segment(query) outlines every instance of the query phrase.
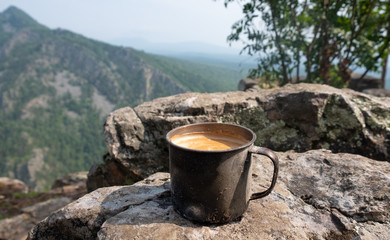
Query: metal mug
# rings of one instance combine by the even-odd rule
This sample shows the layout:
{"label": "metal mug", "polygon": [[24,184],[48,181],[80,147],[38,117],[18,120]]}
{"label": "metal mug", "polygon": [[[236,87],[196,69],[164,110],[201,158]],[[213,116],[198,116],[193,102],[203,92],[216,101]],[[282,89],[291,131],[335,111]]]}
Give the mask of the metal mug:
{"label": "metal mug", "polygon": [[[253,131],[245,127],[233,124],[215,123],[202,123],[198,124],[191,124],[176,128],[167,133],[166,138],[169,144],[169,161],[171,180],[171,190],[174,209],[183,216],[191,221],[207,223],[226,223],[235,220],[244,214],[247,208],[250,200],[261,198],[270,194],[274,187],[276,182],[279,168],[279,163],[277,155],[272,151],[266,148],[254,146],[256,136]],[[214,132],[217,131],[222,132],[227,134],[238,135],[247,140],[247,143],[234,148],[223,150],[197,150],[184,147],[177,145],[171,141],[172,136],[200,132]],[[250,194],[251,178],[251,159],[252,154],[258,154],[266,156],[273,162],[274,170],[271,184],[269,188],[262,192]]]}

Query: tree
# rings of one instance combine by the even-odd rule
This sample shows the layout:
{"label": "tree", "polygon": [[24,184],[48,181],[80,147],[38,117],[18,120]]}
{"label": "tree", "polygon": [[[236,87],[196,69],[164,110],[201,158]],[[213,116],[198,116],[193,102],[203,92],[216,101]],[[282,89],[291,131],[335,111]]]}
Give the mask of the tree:
{"label": "tree", "polygon": [[[347,85],[351,76],[351,69],[359,67],[365,69],[362,79],[369,71],[378,71],[385,68],[386,59],[389,53],[390,8],[387,0],[355,0],[347,1],[337,0],[333,1],[329,0],[236,0],[242,7],[244,16],[232,26],[232,32],[228,37],[228,42],[241,41],[245,44],[242,50],[252,56],[257,56],[258,62],[258,67],[250,72],[250,76],[261,76],[263,81],[277,81],[281,85],[294,81],[291,75],[295,72],[295,79],[299,80],[302,67],[306,73],[305,82],[324,83],[340,87]],[[234,0],[225,0],[226,7]]]}

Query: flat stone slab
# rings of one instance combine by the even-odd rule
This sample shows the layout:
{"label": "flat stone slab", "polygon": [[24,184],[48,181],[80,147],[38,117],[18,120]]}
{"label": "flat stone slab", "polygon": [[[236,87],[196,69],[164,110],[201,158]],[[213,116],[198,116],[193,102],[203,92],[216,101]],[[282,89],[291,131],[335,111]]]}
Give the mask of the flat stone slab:
{"label": "flat stone slab", "polygon": [[[390,164],[351,154],[334,154],[327,150],[313,150],[304,153],[288,152],[278,154],[281,164],[278,182],[273,192],[265,198],[251,201],[245,214],[235,222],[221,225],[204,225],[193,223],[183,218],[173,209],[170,193],[169,173],[157,173],[140,182],[130,186],[100,188],[88,194],[53,214],[41,222],[30,232],[29,239],[229,239],[390,239]],[[253,162],[252,191],[256,192],[263,190],[268,186],[272,172],[272,164],[265,158],[256,156]]]}

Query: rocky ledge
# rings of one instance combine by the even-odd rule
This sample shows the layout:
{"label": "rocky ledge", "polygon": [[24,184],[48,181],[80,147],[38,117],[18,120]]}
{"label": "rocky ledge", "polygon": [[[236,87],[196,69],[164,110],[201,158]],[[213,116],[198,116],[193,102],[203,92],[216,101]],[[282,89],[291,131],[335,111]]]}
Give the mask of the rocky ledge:
{"label": "rocky ledge", "polygon": [[168,171],[168,150],[165,136],[168,131],[175,127],[191,123],[208,122],[220,122],[240,124],[253,130],[257,135],[256,145],[266,147],[278,151],[294,150],[300,152],[316,149],[328,149],[334,152],[345,152],[363,155],[372,159],[390,161],[390,98],[380,98],[361,93],[348,89],[337,89],[326,85],[310,84],[296,84],[274,89],[254,89],[244,92],[240,91],[234,92],[206,94],[196,93],[186,93],[157,99],[141,104],[133,109],[129,107],[119,109],[110,114],[104,126],[104,136],[109,152],[106,156],[105,163],[93,166],[89,173],[87,186],[90,191],[100,187],[133,183],[159,171]]}
{"label": "rocky ledge", "polygon": [[6,178],[0,178],[0,240],[16,240],[27,239],[28,233],[35,225],[55,211],[63,207],[87,193],[86,184],[87,172],[80,172],[76,173],[70,174],[56,180],[49,192],[37,192],[31,191],[24,183],[19,180]]}
{"label": "rocky ledge", "polygon": [[[342,90],[323,85],[297,84],[275,89],[253,89],[249,91],[207,94],[187,93],[158,99],[141,104],[133,109],[128,107],[120,109],[110,114],[104,126],[104,135],[108,150],[103,164],[93,166],[88,175],[88,188],[91,192],[52,214],[33,228],[28,239],[384,239],[390,239],[390,99],[376,97],[346,89]],[[250,202],[247,212],[239,219],[231,223],[222,225],[200,225],[186,220],[173,210],[170,192],[169,174],[160,171],[168,171],[168,150],[165,136],[168,131],[177,126],[200,122],[215,122],[236,123],[252,129],[259,136],[255,144],[278,151],[280,161],[280,174],[274,191],[268,197]],[[252,192],[258,192],[268,187],[273,165],[266,159],[255,155],[252,178]],[[135,181],[139,182],[128,186],[111,186],[131,184]]]}
{"label": "rocky ledge", "polygon": [[[262,199],[251,201],[248,209],[242,218],[228,224],[220,225],[198,225],[183,218],[173,210],[170,194],[169,173],[157,173],[131,186],[120,186],[101,188],[86,195],[54,213],[36,226],[29,234],[29,239],[182,239],[333,239],[390,239],[390,166],[388,162],[381,162],[357,155],[343,153],[335,154],[327,150],[314,150],[301,153],[290,151],[278,154],[281,163],[279,179],[274,191],[268,196]],[[265,158],[256,155],[253,162],[252,191],[259,191],[265,189],[272,173],[272,164]]]}

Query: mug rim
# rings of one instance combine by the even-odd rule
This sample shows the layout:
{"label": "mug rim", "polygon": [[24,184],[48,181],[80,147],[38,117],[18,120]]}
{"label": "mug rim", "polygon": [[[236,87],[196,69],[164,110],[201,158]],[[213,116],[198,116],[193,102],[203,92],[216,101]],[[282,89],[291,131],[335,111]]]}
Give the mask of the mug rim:
{"label": "mug rim", "polygon": [[[165,137],[168,143],[178,148],[197,152],[212,153],[228,152],[237,150],[244,149],[250,146],[255,142],[256,138],[256,134],[250,129],[244,126],[236,124],[229,123],[209,122],[206,122],[202,123],[195,123],[183,125],[172,129],[167,133]],[[178,130],[197,125],[224,125],[236,127],[243,129],[250,133],[252,135],[252,139],[250,140],[246,143],[237,147],[221,150],[202,150],[183,147],[174,143],[170,140],[169,135]]]}

